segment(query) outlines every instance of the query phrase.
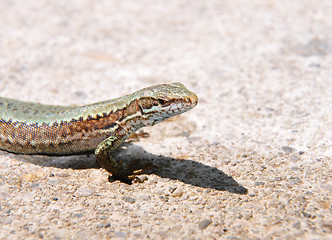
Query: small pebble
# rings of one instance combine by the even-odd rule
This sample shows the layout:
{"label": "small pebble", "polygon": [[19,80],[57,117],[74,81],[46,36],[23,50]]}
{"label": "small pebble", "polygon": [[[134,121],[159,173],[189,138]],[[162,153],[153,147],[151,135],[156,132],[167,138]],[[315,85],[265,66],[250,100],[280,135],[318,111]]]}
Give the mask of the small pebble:
{"label": "small pebble", "polygon": [[124,201],[132,204],[135,203],[136,199],[132,197],[128,196],[124,197],[123,198]]}
{"label": "small pebble", "polygon": [[57,185],[61,182],[60,181],[56,179],[52,179],[48,180],[49,184],[56,186]]}
{"label": "small pebble", "polygon": [[77,189],[76,194],[76,195],[80,196],[85,197],[91,196],[93,194],[93,190],[89,188],[83,187],[81,187]]}
{"label": "small pebble", "polygon": [[297,155],[294,154],[290,156],[289,159],[294,162],[298,162],[300,159],[301,158]]}
{"label": "small pebble", "polygon": [[266,184],[263,182],[259,181],[255,183],[255,186],[264,186]]}
{"label": "small pebble", "polygon": [[140,180],[137,182],[142,183],[147,180],[148,180],[148,177],[145,175],[141,175],[139,176],[135,176]]}
{"label": "small pebble", "polygon": [[181,187],[177,187],[179,188],[176,188],[174,192],[172,194],[173,197],[181,197],[184,193],[183,188]]}
{"label": "small pebble", "polygon": [[56,174],[58,175],[56,176],[64,178],[70,177],[70,174],[69,174],[65,172],[61,172]]}
{"label": "small pebble", "polygon": [[72,215],[72,216],[76,218],[80,218],[84,216],[82,213],[76,213]]}
{"label": "small pebble", "polygon": [[202,230],[208,227],[212,222],[212,220],[208,219],[206,219],[202,221],[198,224],[198,228],[201,230]]}
{"label": "small pebble", "polygon": [[138,222],[133,222],[129,224],[130,227],[135,228],[142,226],[142,223]]}
{"label": "small pebble", "polygon": [[328,184],[323,184],[322,183],[321,188],[327,191],[332,192],[332,185]]}
{"label": "small pebble", "polygon": [[103,224],[99,224],[98,223],[97,228],[104,228],[105,225]]}
{"label": "small pebble", "polygon": [[138,196],[139,199],[143,201],[147,201],[151,200],[151,197],[149,195],[145,194],[142,194]]}
{"label": "small pebble", "polygon": [[114,234],[118,237],[122,238],[126,238],[126,233],[121,231],[115,231]]}
{"label": "small pebble", "polygon": [[293,227],[296,229],[300,229],[301,225],[299,221],[297,221],[297,222],[293,224]]}
{"label": "small pebble", "polygon": [[307,212],[304,212],[303,210],[303,216],[307,218],[313,218],[313,215]]}
{"label": "small pebble", "polygon": [[332,233],[332,221],[327,221],[329,222],[326,222],[322,224],[322,228],[325,232],[330,233]]}
{"label": "small pebble", "polygon": [[252,218],[253,216],[252,212],[246,211],[242,213],[243,219],[248,220]]}
{"label": "small pebble", "polygon": [[30,182],[38,178],[33,174],[23,174],[25,175],[21,176],[21,179],[27,182]]}
{"label": "small pebble", "polygon": [[288,181],[291,185],[295,185],[301,183],[302,183],[302,181],[299,177],[295,177],[295,178],[288,179],[290,180]]}
{"label": "small pebble", "polygon": [[178,188],[176,187],[170,187],[169,189],[170,193],[172,193]]}
{"label": "small pebble", "polygon": [[283,151],[287,154],[291,153],[297,150],[293,148],[288,146],[283,146],[281,147]]}

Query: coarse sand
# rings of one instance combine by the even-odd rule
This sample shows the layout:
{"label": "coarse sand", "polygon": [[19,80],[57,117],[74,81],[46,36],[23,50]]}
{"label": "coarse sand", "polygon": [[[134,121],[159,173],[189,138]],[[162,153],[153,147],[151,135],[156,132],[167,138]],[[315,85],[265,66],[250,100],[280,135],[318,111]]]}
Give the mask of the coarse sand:
{"label": "coarse sand", "polygon": [[199,104],[191,111],[149,128],[145,128],[113,155],[125,165],[134,164],[146,171],[140,177],[144,182],[130,185],[110,179],[106,171],[100,169],[93,155],[64,156],[60,157],[15,155],[0,150],[0,239],[273,239],[332,239],[332,120],[332,2],[328,0],[315,1],[307,0],[274,1],[270,0],[209,0],[205,1],[185,0],[96,1],[32,0],[28,1],[2,0],[0,4],[0,96],[48,104],[81,105],[114,98],[154,84],[180,82],[198,95]]}

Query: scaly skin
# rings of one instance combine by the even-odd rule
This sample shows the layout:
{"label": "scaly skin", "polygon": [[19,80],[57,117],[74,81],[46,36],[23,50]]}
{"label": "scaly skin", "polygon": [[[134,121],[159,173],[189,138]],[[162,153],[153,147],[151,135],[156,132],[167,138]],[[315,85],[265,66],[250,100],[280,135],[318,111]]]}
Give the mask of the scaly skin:
{"label": "scaly skin", "polygon": [[115,149],[134,132],[142,127],[154,125],[173,116],[183,113],[196,106],[198,99],[196,95],[188,90],[180,83],[171,83],[152,86],[122,97],[111,100],[78,107],[46,105],[5,98],[0,98],[0,149],[10,152],[22,154],[34,154],[67,155],[95,151],[96,158],[102,167],[118,179],[127,179],[130,174],[127,170],[120,168],[110,154]]}

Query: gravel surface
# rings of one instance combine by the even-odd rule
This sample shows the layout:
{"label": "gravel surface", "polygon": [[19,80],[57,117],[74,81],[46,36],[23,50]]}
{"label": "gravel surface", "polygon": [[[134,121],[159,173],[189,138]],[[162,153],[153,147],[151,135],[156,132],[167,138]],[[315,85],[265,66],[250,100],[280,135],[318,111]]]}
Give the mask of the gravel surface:
{"label": "gravel surface", "polygon": [[145,129],[114,154],[126,164],[136,164],[147,171],[140,176],[143,182],[130,185],[117,181],[112,181],[104,170],[100,169],[93,155],[85,155],[61,157],[16,155],[0,151],[0,239],[265,239],[332,239],[332,170],[331,166],[332,146],[332,2],[328,0],[315,1],[307,0],[274,1],[270,0],[236,1],[209,0],[205,1],[179,0],[65,1],[35,0],[25,1],[1,0],[0,5],[0,86],[1,96],[50,104],[79,105],[117,97],[153,84],[181,82],[198,95],[200,103],[189,112],[153,127]]}

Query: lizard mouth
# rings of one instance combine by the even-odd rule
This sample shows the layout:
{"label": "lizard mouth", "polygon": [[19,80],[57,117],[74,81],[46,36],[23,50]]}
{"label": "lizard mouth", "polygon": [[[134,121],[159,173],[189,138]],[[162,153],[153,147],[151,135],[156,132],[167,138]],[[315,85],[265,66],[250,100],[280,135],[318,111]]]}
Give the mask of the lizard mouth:
{"label": "lizard mouth", "polygon": [[195,95],[197,94],[192,93],[189,97],[181,100],[176,100],[166,107],[163,108],[158,115],[159,115],[157,122],[161,122],[159,120],[160,117],[160,120],[165,119],[166,119],[175,115],[189,111],[191,109],[196,106],[198,102],[198,97]]}

